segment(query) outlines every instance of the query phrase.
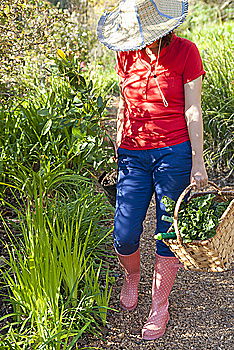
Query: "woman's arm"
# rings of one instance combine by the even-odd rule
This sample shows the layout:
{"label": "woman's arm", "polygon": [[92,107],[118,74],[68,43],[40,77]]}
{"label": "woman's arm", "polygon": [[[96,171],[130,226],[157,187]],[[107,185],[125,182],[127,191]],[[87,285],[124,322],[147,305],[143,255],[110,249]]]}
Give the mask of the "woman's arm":
{"label": "woman's arm", "polygon": [[196,79],[184,85],[185,101],[185,115],[187,123],[188,129],[192,150],[192,164],[191,177],[190,179],[191,183],[196,183],[197,187],[201,188],[207,185],[208,178],[207,173],[205,167],[203,155],[203,124],[201,106],[201,96],[202,80],[201,76]]}

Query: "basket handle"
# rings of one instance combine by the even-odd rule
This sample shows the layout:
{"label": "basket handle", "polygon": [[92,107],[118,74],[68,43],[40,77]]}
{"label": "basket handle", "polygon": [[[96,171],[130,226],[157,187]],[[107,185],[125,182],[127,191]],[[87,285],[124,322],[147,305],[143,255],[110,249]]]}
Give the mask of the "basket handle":
{"label": "basket handle", "polygon": [[[178,243],[181,245],[183,245],[183,241],[180,233],[178,227],[178,215],[181,203],[186,195],[190,191],[194,188],[196,188],[196,184],[189,184],[181,194],[177,200],[174,212],[174,227],[176,234]],[[208,181],[208,184],[212,186],[216,189],[218,193],[222,193],[221,188],[219,187],[214,183],[210,181]]]}

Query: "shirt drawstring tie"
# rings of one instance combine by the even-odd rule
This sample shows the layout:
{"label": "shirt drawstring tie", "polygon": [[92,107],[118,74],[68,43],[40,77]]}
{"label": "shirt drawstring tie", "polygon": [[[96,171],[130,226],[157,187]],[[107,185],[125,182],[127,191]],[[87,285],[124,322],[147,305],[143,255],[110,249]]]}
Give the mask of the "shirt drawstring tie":
{"label": "shirt drawstring tie", "polygon": [[[168,107],[168,103],[160,87],[157,76],[156,72],[157,70],[161,48],[162,39],[160,38],[158,49],[157,58],[155,66],[154,73],[151,70],[149,73],[147,77],[146,88],[146,95],[147,93],[147,91],[150,75],[154,74],[153,75],[153,76],[155,79],[160,95],[163,101],[164,106],[167,107]],[[142,61],[141,59],[140,59],[144,66],[148,69]],[[139,55],[138,57],[140,58]],[[145,96],[147,97],[147,95]]]}
{"label": "shirt drawstring tie", "polygon": [[158,65],[159,57],[161,49],[161,45],[162,39],[160,38],[158,50],[157,59],[155,67],[155,72],[154,77],[156,81],[157,85],[158,88],[163,101],[164,106],[167,107],[168,107],[168,103],[160,87],[157,76],[156,72]]}

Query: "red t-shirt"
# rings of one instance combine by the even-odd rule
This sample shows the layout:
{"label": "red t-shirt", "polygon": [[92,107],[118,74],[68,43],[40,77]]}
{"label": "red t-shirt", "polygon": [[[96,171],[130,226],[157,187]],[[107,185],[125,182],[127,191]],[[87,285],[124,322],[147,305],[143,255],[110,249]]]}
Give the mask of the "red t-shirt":
{"label": "red t-shirt", "polygon": [[[189,137],[185,118],[184,85],[185,84],[205,74],[199,52],[195,44],[188,40],[174,35],[169,46],[162,48],[159,57],[157,68],[155,68],[157,58],[154,54],[154,59],[151,61],[145,50],[118,52],[116,70],[121,79],[120,87],[122,95],[125,101],[124,120],[121,147],[128,149],[149,149],[170,146],[189,140]],[[166,108],[164,104],[154,74],[156,74],[159,86],[168,104]]]}

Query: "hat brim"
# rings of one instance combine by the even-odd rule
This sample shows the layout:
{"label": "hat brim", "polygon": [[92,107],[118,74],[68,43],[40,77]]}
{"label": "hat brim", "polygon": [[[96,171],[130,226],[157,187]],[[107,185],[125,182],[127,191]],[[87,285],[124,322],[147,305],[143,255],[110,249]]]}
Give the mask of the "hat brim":
{"label": "hat brim", "polygon": [[98,22],[97,31],[98,39],[108,48],[115,51],[122,51],[139,50],[168,34],[184,22],[188,12],[188,1],[176,1],[171,0],[171,2],[176,3],[176,6],[170,14],[161,13],[153,0],[148,0],[148,6],[138,8],[136,3],[131,0],[126,0],[121,2],[117,8],[110,12],[103,14]]}

